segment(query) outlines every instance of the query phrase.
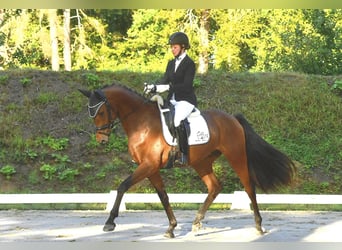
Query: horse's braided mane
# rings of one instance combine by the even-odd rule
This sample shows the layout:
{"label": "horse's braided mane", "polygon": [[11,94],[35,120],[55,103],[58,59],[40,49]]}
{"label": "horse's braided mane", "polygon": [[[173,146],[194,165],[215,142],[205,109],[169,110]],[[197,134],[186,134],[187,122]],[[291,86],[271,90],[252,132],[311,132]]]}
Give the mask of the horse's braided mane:
{"label": "horse's braided mane", "polygon": [[121,83],[115,82],[112,84],[103,86],[102,89],[113,87],[120,87],[125,89],[143,98],[146,102],[152,102],[150,103],[154,102],[152,101],[148,98],[144,96],[144,95],[129,87]]}

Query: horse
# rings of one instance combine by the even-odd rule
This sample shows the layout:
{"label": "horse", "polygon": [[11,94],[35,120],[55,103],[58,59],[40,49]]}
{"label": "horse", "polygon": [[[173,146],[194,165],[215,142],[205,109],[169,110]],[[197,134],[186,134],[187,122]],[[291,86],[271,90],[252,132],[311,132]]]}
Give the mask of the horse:
{"label": "horse", "polygon": [[[265,192],[290,184],[295,172],[295,166],[292,160],[286,155],[267,142],[255,132],[253,128],[242,114],[232,115],[216,109],[200,111],[209,126],[210,138],[206,144],[190,146],[188,164],[196,171],[207,188],[208,194],[203,204],[199,208],[192,225],[192,230],[197,232],[201,227],[201,223],[208,209],[222,189],[222,185],[218,180],[213,170],[213,163],[222,154],[236,173],[240,180],[252,204],[256,229],[261,234],[266,233],[261,225],[262,221],[256,198],[256,187]],[[128,138],[128,149],[133,161],[137,163],[137,169],[119,185],[114,205],[104,226],[103,231],[113,231],[116,226],[114,221],[119,215],[119,208],[124,194],[133,185],[147,178],[156,190],[170,223],[164,235],[169,238],[175,238],[174,230],[177,225],[177,221],[170,205],[169,200],[160,172],[167,162],[171,146],[167,144],[163,136],[159,110],[156,103],[145,96],[123,85],[113,84],[93,91],[78,89],[83,94],[89,98],[88,109],[89,114],[93,119],[96,129],[96,140],[100,143],[107,143],[115,122],[120,122]]]}

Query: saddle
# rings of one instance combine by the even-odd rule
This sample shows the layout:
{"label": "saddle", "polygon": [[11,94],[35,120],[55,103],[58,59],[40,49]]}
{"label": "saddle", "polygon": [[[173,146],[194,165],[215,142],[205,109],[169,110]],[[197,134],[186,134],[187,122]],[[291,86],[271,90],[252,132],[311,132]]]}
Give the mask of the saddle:
{"label": "saddle", "polygon": [[[207,143],[210,139],[210,135],[207,123],[197,108],[194,108],[193,112],[189,116],[183,123],[185,127],[188,137],[188,142],[189,146],[192,145],[198,145]],[[160,115],[163,133],[164,138],[170,146],[175,146],[178,144],[174,140],[175,136],[174,117],[174,106],[169,103],[165,103],[161,96],[156,95],[151,98],[151,100],[157,102],[160,111]]]}
{"label": "saddle", "polygon": [[[174,139],[176,136],[175,126],[174,124],[175,108],[175,106],[168,102],[163,105],[163,110],[169,110],[169,112],[163,112],[165,122],[171,135],[172,135]],[[185,120],[181,122],[181,126],[184,126],[183,130],[184,129],[185,129],[188,139],[189,137],[191,132],[190,128],[190,124],[187,118]],[[195,110],[194,108],[194,110],[193,113]]]}

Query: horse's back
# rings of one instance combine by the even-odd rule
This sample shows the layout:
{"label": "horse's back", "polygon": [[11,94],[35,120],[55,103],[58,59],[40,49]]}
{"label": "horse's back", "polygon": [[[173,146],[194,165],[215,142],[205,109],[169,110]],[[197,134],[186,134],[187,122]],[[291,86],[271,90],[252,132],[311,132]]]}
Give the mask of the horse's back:
{"label": "horse's back", "polygon": [[208,124],[210,132],[210,137],[213,142],[215,141],[220,147],[224,147],[228,145],[238,144],[242,143],[243,145],[245,141],[245,137],[243,128],[239,122],[234,115],[225,112],[220,110],[207,110],[202,112],[203,117],[205,118]]}
{"label": "horse's back", "polygon": [[225,128],[225,129],[234,130],[238,128],[242,128],[239,122],[234,115],[225,112],[220,110],[213,109],[211,110],[206,110],[201,112],[203,116],[206,120],[208,124],[209,127],[214,130]]}

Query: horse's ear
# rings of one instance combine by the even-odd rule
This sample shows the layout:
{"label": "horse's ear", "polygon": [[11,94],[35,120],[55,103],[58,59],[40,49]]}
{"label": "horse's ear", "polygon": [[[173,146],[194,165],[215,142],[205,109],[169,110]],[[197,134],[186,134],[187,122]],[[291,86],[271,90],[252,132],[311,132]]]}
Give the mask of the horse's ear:
{"label": "horse's ear", "polygon": [[86,90],[78,89],[82,94],[89,98],[90,98],[91,94],[91,91]]}

